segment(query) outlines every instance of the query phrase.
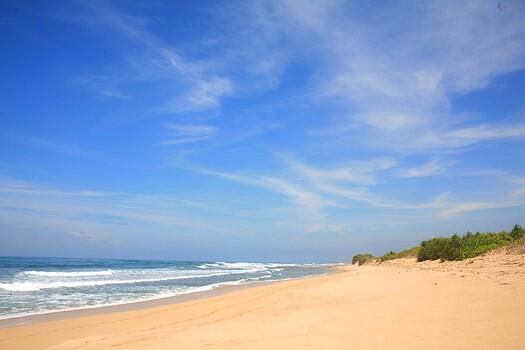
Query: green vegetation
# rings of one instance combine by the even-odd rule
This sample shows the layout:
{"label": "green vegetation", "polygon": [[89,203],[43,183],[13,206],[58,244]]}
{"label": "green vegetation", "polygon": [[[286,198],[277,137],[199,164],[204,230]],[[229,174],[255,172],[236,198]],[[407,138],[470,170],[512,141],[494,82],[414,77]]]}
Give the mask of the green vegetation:
{"label": "green vegetation", "polygon": [[474,257],[500,247],[508,245],[523,238],[525,232],[519,225],[515,225],[510,233],[504,231],[497,233],[479,233],[473,234],[468,232],[462,237],[455,235],[451,237],[444,237],[436,238],[422,242],[418,257],[418,261],[441,259],[443,261],[447,260],[451,261],[456,260],[461,260]]}
{"label": "green vegetation", "polygon": [[357,262],[360,266],[371,261],[385,261],[402,258],[411,257],[417,257],[417,261],[432,260],[440,259],[442,261],[447,261],[461,260],[475,257],[497,248],[510,245],[517,248],[525,251],[525,230],[519,225],[515,225],[510,232],[504,231],[495,233],[491,232],[483,233],[478,232],[474,234],[469,232],[462,236],[454,235],[450,237],[439,237],[424,241],[418,246],[404,250],[398,253],[391,251],[380,257],[376,257],[370,253],[358,254],[353,257],[352,264]]}
{"label": "green vegetation", "polygon": [[378,258],[373,255],[369,253],[362,253],[364,254],[359,254],[355,255],[352,259],[352,264],[355,264],[356,262],[360,265],[362,265],[367,262],[377,260]]}
{"label": "green vegetation", "polygon": [[519,239],[514,241],[510,246],[511,249],[519,254],[525,254],[525,237],[523,237]]}
{"label": "green vegetation", "polygon": [[421,246],[417,246],[402,251],[398,253],[391,251],[380,258],[381,262],[395,259],[413,257],[417,257],[419,252],[421,248]]}
{"label": "green vegetation", "polygon": [[511,245],[511,249],[519,253],[524,254],[525,252],[525,230],[519,225],[515,225],[510,234],[514,240],[514,241]]}
{"label": "green vegetation", "polygon": [[510,234],[513,239],[517,241],[518,240],[523,239],[525,235],[525,231],[521,226],[516,224],[511,231]]}

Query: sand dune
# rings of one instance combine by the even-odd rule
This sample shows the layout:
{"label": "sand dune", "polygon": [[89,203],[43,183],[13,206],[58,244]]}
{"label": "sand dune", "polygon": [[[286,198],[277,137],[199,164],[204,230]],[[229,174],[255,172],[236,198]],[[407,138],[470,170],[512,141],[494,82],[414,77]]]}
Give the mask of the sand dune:
{"label": "sand dune", "polygon": [[525,317],[525,254],[502,251],[486,256],[461,262],[431,262],[417,263],[412,259],[402,259],[387,262],[377,266],[344,266],[338,273],[321,277],[284,282],[236,291],[207,299],[143,309],[0,329],[0,349],[311,349],[525,349],[525,339],[523,333]]}

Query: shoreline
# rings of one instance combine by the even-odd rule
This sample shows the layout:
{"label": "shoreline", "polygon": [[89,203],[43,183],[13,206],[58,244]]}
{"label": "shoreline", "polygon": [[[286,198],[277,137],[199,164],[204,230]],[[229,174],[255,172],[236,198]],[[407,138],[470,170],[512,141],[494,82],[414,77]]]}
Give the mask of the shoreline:
{"label": "shoreline", "polygon": [[89,315],[0,329],[0,348],[23,350],[61,350],[170,349],[175,347],[188,350],[207,349],[222,350],[269,349],[331,349],[364,348],[370,349],[399,348],[410,350],[422,349],[489,350],[519,349],[522,345],[522,325],[525,318],[525,255],[497,253],[467,261],[441,263],[437,261],[418,263],[413,259],[392,260],[378,265],[340,266],[327,275],[229,288],[216,295],[205,294],[187,301],[179,298],[178,302],[130,310]]}
{"label": "shoreline", "polygon": [[128,301],[116,304],[108,304],[96,305],[89,307],[83,307],[70,309],[46,311],[39,313],[0,318],[0,329],[14,327],[24,325],[29,325],[53,321],[57,321],[89,316],[109,314],[144,309],[161,306],[181,303],[190,301],[204,299],[222,295],[231,292],[255,287],[266,284],[270,284],[275,281],[258,281],[239,285],[221,286],[210,290],[191,292],[190,293],[144,300]]}
{"label": "shoreline", "polygon": [[101,315],[151,308],[162,306],[182,303],[197,300],[206,299],[241,290],[288,281],[306,279],[329,275],[337,272],[339,272],[335,265],[332,271],[326,274],[307,276],[290,279],[253,281],[234,285],[223,285],[208,290],[198,291],[169,296],[162,296],[144,300],[127,301],[119,303],[96,305],[69,309],[45,311],[38,313],[9,316],[0,319],[0,329],[56,321],[72,319],[82,317]]}

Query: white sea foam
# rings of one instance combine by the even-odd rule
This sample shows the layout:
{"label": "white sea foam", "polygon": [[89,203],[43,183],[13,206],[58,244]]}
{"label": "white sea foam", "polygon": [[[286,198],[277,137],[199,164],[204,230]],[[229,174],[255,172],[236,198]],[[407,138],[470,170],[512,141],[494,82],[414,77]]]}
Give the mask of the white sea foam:
{"label": "white sea foam", "polygon": [[189,287],[170,292],[161,293],[154,296],[141,298],[137,298],[93,305],[90,305],[75,307],[64,308],[56,310],[50,310],[31,312],[27,312],[15,314],[0,315],[0,319],[8,319],[29,316],[47,314],[58,313],[66,311],[82,310],[100,308],[104,307],[138,303],[173,297],[181,295],[189,294],[208,291],[226,286],[231,286],[254,283],[260,280],[266,279],[271,277],[271,274],[258,277],[246,278],[244,279],[233,281],[220,282],[203,286],[195,287]]}
{"label": "white sea foam", "polygon": [[30,271],[25,271],[20,273],[20,275],[32,276],[51,277],[79,277],[100,276],[109,276],[113,274],[113,270],[88,271],[63,272],[59,271],[36,271],[32,270]]}
{"label": "white sea foam", "polygon": [[131,303],[211,290],[222,286],[239,285],[260,281],[292,279],[310,274],[320,274],[315,268],[333,264],[298,264],[247,262],[214,262],[202,263],[198,266],[191,264],[159,264],[152,267],[135,263],[127,265],[120,262],[114,266],[108,264],[78,267],[74,266],[69,267],[66,260],[63,268],[57,268],[31,261],[32,267],[19,270],[13,274],[4,274],[0,280],[0,299],[2,299],[2,309],[0,319],[14,317],[24,314],[36,314],[64,310],[72,310]]}
{"label": "white sea foam", "polygon": [[280,268],[287,267],[296,267],[301,265],[296,264],[274,263],[261,263],[239,262],[215,262],[211,263],[207,263],[196,266],[201,269],[215,268],[226,269],[242,269],[251,271],[255,272],[258,271],[262,271],[270,269]]}
{"label": "white sea foam", "polygon": [[244,273],[244,271],[230,272],[221,272],[205,274],[197,274],[191,275],[191,274],[157,278],[140,279],[118,280],[114,279],[112,280],[88,280],[80,281],[40,282],[22,282],[0,283],[0,289],[15,292],[25,292],[36,291],[44,289],[69,288],[89,287],[109,285],[127,284],[168,281],[172,280],[187,279],[202,278],[227,275],[235,273]]}
{"label": "white sea foam", "polygon": [[267,268],[263,265],[265,264],[257,263],[247,263],[241,262],[237,263],[217,262],[213,263],[208,263],[197,266],[198,268],[205,269],[210,268],[231,269],[250,269],[248,270],[257,269],[263,269]]}

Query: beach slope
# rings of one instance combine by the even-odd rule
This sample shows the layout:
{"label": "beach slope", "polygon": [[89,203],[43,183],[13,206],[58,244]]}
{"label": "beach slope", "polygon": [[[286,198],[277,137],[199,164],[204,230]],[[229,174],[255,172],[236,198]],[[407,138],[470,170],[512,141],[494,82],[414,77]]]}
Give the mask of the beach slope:
{"label": "beach slope", "polygon": [[409,259],[402,259],[375,266],[344,266],[339,272],[326,276],[283,282],[241,290],[206,299],[150,308],[0,329],[0,349],[256,349],[492,349],[523,349],[525,342],[523,335],[525,316],[525,258],[523,254],[501,253],[458,263],[442,263],[437,262],[417,263]]}

